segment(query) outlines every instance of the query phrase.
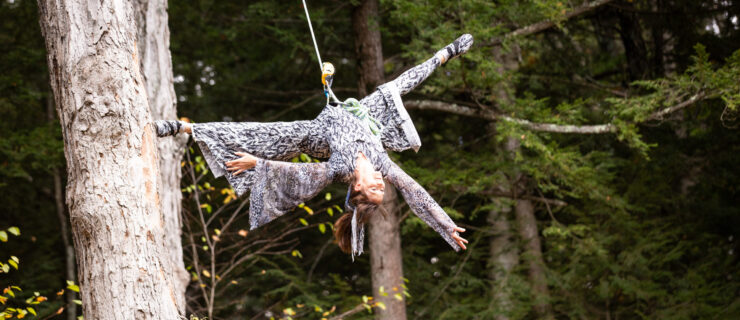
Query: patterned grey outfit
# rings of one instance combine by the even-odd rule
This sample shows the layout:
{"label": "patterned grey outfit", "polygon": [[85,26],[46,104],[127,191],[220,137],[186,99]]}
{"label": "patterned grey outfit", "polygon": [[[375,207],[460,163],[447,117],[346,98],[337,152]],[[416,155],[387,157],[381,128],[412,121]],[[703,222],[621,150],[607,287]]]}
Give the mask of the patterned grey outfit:
{"label": "patterned grey outfit", "polygon": [[[452,237],[455,224],[443,210],[424,189],[389,158],[385,149],[401,152],[409,149],[418,150],[421,144],[419,137],[410,118],[403,105],[400,96],[407,93],[428,77],[442,62],[466,51],[472,44],[472,36],[465,35],[440,51],[433,58],[408,70],[396,79],[380,86],[376,91],[362,99],[360,103],[368,107],[370,115],[382,123],[383,130],[379,137],[373,134],[367,126],[351,113],[338,106],[327,105],[315,120],[305,121],[262,123],[244,123],[224,122],[192,124],[193,139],[198,143],[211,170],[216,177],[225,176],[239,196],[251,189],[250,200],[250,223],[252,230],[292,210],[298,205],[312,198],[332,182],[337,181],[348,183],[352,180],[358,153],[362,152],[377,170],[399,190],[414,213],[438,233],[457,251],[461,248]],[[260,158],[255,168],[235,175],[227,171],[225,162],[239,158],[234,152],[245,152]],[[329,160],[321,163],[299,163],[285,162],[301,153]],[[158,122],[158,134],[166,135],[167,126],[173,126]],[[361,247],[363,234],[359,232],[359,242]]]}

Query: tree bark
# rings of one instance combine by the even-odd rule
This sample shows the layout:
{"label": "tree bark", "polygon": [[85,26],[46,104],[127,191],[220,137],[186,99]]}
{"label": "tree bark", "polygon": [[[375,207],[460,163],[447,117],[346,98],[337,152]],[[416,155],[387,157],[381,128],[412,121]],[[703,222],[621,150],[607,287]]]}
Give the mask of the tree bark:
{"label": "tree bark", "polygon": [[[140,68],[147,94],[149,106],[154,120],[171,120],[177,118],[171,54],[169,49],[170,35],[168,25],[167,0],[137,0],[134,4],[138,29],[137,44],[140,60]],[[159,191],[165,225],[163,236],[164,243],[172,263],[172,269],[175,273],[175,295],[178,309],[181,315],[185,315],[185,293],[190,277],[184,266],[181,233],[182,224],[181,219],[181,205],[182,195],[180,186],[181,178],[181,168],[180,164],[187,139],[187,135],[179,135],[174,138],[157,139],[156,143],[158,149],[161,184]]]}
{"label": "tree bark", "polygon": [[[403,274],[400,231],[399,224],[399,203],[396,190],[387,181],[382,209],[388,214],[385,218],[378,211],[370,218],[369,241],[373,297],[384,304],[386,308],[375,308],[376,319],[406,319],[405,297],[403,293]],[[361,96],[367,95],[369,87],[374,88],[384,82],[382,49],[377,0],[363,0],[353,10],[353,28],[359,75],[358,82],[358,90]],[[383,295],[380,290],[381,286],[387,295]],[[400,294],[401,299],[396,298],[396,293]]]}
{"label": "tree bark", "polygon": [[131,3],[125,1],[39,0],[41,30],[45,39],[51,84],[62,128],[68,180],[66,196],[77,260],[83,315],[87,319],[178,319],[172,265],[162,239],[165,225],[158,193],[159,179],[157,155],[146,92],[140,75],[136,37],[135,16]]}
{"label": "tree bark", "polygon": [[492,286],[492,290],[494,297],[493,304],[496,311],[495,320],[506,320],[510,319],[512,315],[513,303],[511,296],[510,276],[519,261],[519,254],[518,249],[514,240],[514,235],[509,222],[511,209],[508,205],[499,210],[492,210],[488,216],[488,221],[492,226],[492,230],[494,234],[490,241],[490,275],[493,281]]}
{"label": "tree bark", "polygon": [[519,234],[523,242],[524,248],[524,259],[528,268],[529,280],[534,294],[535,302],[535,310],[539,319],[554,319],[549,301],[549,291],[547,285],[547,281],[544,262],[542,256],[542,250],[538,232],[537,223],[534,213],[534,207],[531,200],[518,200],[516,206],[515,211]]}

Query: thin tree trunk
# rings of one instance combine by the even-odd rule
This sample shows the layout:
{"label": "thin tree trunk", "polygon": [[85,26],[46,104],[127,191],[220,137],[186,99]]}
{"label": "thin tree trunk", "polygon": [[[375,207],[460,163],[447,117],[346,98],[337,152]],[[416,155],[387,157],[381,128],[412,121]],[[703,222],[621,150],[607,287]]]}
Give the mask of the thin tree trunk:
{"label": "thin tree trunk", "polygon": [[368,92],[368,86],[372,87],[371,90],[384,82],[384,76],[382,47],[380,29],[380,24],[378,12],[378,0],[363,0],[352,11],[353,31],[355,38],[355,48],[357,60],[359,77],[358,78],[358,88],[359,96],[366,96]]}
{"label": "thin tree trunk", "polygon": [[490,275],[493,281],[492,288],[494,299],[492,302],[496,311],[495,320],[510,320],[513,307],[513,301],[511,297],[510,275],[518,264],[519,260],[519,256],[518,249],[514,240],[514,235],[509,221],[511,209],[508,205],[499,210],[492,210],[488,216],[488,222],[492,225],[494,234],[490,242],[490,249],[491,259],[489,263],[490,267]]}
{"label": "thin tree trunk", "polygon": [[135,15],[131,3],[125,1],[39,0],[41,30],[45,39],[51,84],[62,128],[68,180],[66,196],[76,253],[83,313],[85,319],[178,319],[172,265],[162,239],[165,225],[158,194],[159,180],[157,153],[145,88],[141,79],[136,41]]}
{"label": "thin tree trunk", "polygon": [[[76,283],[74,255],[74,248],[69,238],[68,218],[65,212],[63,186],[62,179],[62,175],[59,168],[53,168],[53,179],[54,189],[53,189],[56,211],[60,226],[60,232],[63,243],[65,255],[65,279]],[[77,316],[76,293],[68,289],[65,296],[66,304],[65,308],[66,314],[68,320],[75,320]],[[47,102],[47,119],[50,124],[55,120],[55,114],[53,98],[53,94],[50,92]]]}
{"label": "thin tree trunk", "polygon": [[[373,297],[384,304],[386,308],[375,308],[376,319],[406,319],[405,297],[403,293],[403,274],[400,231],[399,224],[399,203],[396,190],[386,181],[386,189],[382,208],[388,214],[385,218],[378,212],[370,218],[369,241]],[[367,87],[374,88],[384,82],[381,37],[379,27],[378,0],[362,0],[358,6],[353,9],[353,28],[359,75],[358,84],[358,90],[361,96],[367,95]],[[381,287],[385,293],[381,294]]]}
{"label": "thin tree trunk", "polygon": [[[60,169],[55,168],[53,173],[54,187],[54,192],[57,215],[60,222],[60,230],[65,250],[65,270],[66,280],[76,282],[75,269],[75,261],[74,248],[69,238],[69,229],[67,221],[67,216],[65,213],[63,189]],[[68,320],[75,320],[77,316],[77,305],[75,301],[77,297],[75,291],[67,290],[65,294],[66,305],[65,309]]]}
{"label": "thin tree trunk", "polygon": [[[489,213],[488,221],[492,226],[494,235],[490,240],[489,246],[491,255],[489,266],[489,273],[493,280],[492,285],[493,298],[491,302],[496,312],[496,320],[506,320],[510,319],[513,307],[512,303],[514,300],[511,295],[509,283],[510,277],[513,270],[519,262],[518,248],[512,237],[514,233],[511,226],[510,219],[511,207],[506,206],[499,212],[493,211]],[[516,45],[513,52],[507,52],[501,47],[494,47],[492,51],[494,60],[500,64],[496,72],[504,74],[518,68],[516,51],[520,50]],[[498,102],[502,104],[512,104],[514,94],[512,84],[505,82],[501,82],[496,86],[495,91]],[[509,158],[514,160],[514,155],[520,146],[516,138],[508,138],[503,148]],[[509,193],[514,193],[515,186],[505,186]],[[494,131],[495,127],[491,125],[489,130]]]}
{"label": "thin tree trunk", "polygon": [[[176,119],[176,99],[173,81],[172,61],[169,46],[170,35],[168,25],[167,0],[137,0],[134,4],[138,29],[138,39],[137,43],[140,60],[140,67],[146,90],[150,109],[154,120],[169,120]],[[175,296],[180,314],[185,315],[185,293],[190,277],[184,266],[181,233],[181,203],[182,195],[180,186],[181,176],[181,168],[180,164],[187,139],[187,135],[179,135],[175,138],[157,139],[161,183],[159,191],[165,225],[164,229],[163,238],[167,253],[173,264],[172,269],[175,273]]]}
{"label": "thin tree trunk", "polygon": [[[642,29],[638,18],[634,12],[630,12],[626,10],[620,9],[618,13],[620,29],[620,34],[624,48],[628,65],[629,81],[644,79],[649,75],[650,70],[647,61],[647,50],[645,42],[642,35]],[[632,2],[626,2],[622,5],[629,9],[634,8]]]}
{"label": "thin tree trunk", "polygon": [[547,281],[539,236],[536,219],[534,215],[534,207],[531,200],[518,200],[516,206],[515,211],[519,234],[523,242],[524,248],[524,259],[528,268],[529,280],[534,294],[535,302],[535,310],[539,319],[554,319],[549,301],[549,291],[547,285]]}
{"label": "thin tree trunk", "polygon": [[386,182],[385,196],[382,207],[386,212],[386,217],[377,212],[370,218],[369,239],[373,297],[384,304],[386,308],[375,308],[376,319],[406,319],[405,297],[403,293],[403,271],[400,228],[399,219],[400,215],[396,190]]}

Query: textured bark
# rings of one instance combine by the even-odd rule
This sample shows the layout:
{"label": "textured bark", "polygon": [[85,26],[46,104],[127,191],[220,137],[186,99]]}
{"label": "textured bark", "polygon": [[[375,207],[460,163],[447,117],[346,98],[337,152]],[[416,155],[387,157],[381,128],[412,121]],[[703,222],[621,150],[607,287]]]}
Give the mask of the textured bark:
{"label": "textured bark", "polygon": [[[402,293],[403,276],[402,265],[401,240],[399,225],[399,203],[397,194],[392,185],[386,182],[386,192],[383,203],[381,208],[388,214],[385,218],[378,212],[372,216],[369,225],[369,242],[373,296],[376,300],[385,304],[386,308],[374,308],[376,319],[406,319],[405,297]],[[378,0],[363,0],[353,10],[353,28],[359,72],[358,89],[361,97],[367,95],[367,86],[374,88],[384,82],[381,36],[379,28]],[[401,293],[401,301],[394,297],[395,293]],[[380,292],[381,287],[388,294],[384,296]]]}
{"label": "textured bark", "polygon": [[[140,68],[147,94],[150,110],[154,120],[169,120],[176,119],[176,104],[171,57],[169,46],[170,35],[168,25],[167,0],[139,0],[134,3],[138,30],[137,43],[140,60]],[[177,300],[177,305],[181,315],[185,315],[185,293],[190,277],[184,266],[181,236],[181,203],[182,195],[180,186],[181,176],[181,168],[180,164],[187,139],[187,135],[180,135],[174,138],[157,139],[156,143],[158,149],[160,174],[161,182],[159,191],[162,209],[165,223],[163,236],[164,243],[172,263],[172,269],[175,273],[175,296]]]}
{"label": "textured bark", "polygon": [[382,84],[384,80],[383,69],[383,59],[378,10],[378,0],[362,0],[357,7],[353,8],[352,16],[353,20],[353,31],[355,39],[355,47],[359,74],[358,85],[359,96],[367,96],[369,85],[373,90],[375,86]]}
{"label": "textured bark", "polygon": [[68,180],[66,196],[76,254],[83,312],[85,319],[178,319],[171,264],[163,242],[164,222],[158,192],[159,179],[156,149],[145,88],[141,79],[136,41],[135,16],[131,4],[125,1],[39,0],[41,29],[45,39],[51,84],[62,128]]}
{"label": "textured bark", "polygon": [[524,248],[524,260],[528,268],[529,280],[534,294],[535,302],[535,310],[539,319],[554,319],[549,301],[549,291],[547,285],[547,281],[539,236],[536,219],[534,215],[534,207],[531,200],[518,200],[516,206],[515,211],[519,234],[522,240]]}
{"label": "textured bark", "polygon": [[519,255],[512,230],[509,220],[510,207],[506,206],[499,210],[494,210],[488,213],[488,221],[492,226],[493,236],[490,241],[490,275],[492,279],[492,291],[495,299],[492,302],[497,310],[495,320],[507,320],[511,318],[511,313],[513,308],[510,285],[510,276],[514,268],[518,265],[519,259]]}

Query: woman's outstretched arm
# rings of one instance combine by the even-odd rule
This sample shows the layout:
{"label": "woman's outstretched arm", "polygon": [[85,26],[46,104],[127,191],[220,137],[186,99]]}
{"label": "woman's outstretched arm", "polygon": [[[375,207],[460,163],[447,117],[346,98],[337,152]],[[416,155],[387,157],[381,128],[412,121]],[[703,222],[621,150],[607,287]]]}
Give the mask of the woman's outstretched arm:
{"label": "woman's outstretched arm", "polygon": [[401,95],[403,95],[411,91],[427,78],[437,67],[443,64],[447,61],[466,52],[473,45],[473,37],[469,34],[464,34],[453,42],[437,52],[434,56],[423,63],[412,68],[402,73],[399,77],[392,81],[398,89]]}
{"label": "woman's outstretched arm", "polygon": [[469,242],[461,237],[458,232],[464,232],[464,228],[459,228],[429,194],[426,190],[388,158],[390,163],[388,172],[386,176],[387,180],[393,184],[401,193],[412,211],[428,225],[442,236],[454,250],[466,249],[465,244]]}

